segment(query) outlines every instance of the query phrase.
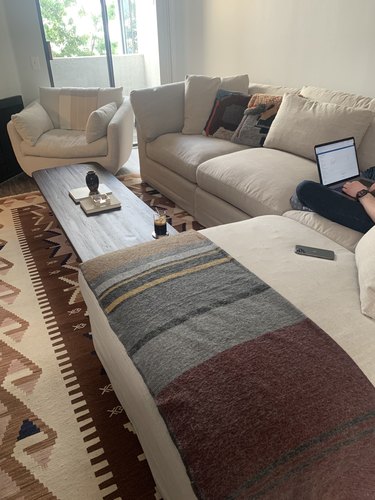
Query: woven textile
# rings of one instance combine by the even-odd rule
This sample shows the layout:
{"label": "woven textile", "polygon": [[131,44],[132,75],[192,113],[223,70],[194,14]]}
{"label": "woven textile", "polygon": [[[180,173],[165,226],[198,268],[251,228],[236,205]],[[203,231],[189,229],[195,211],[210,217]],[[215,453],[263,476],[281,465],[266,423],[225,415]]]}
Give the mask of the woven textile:
{"label": "woven textile", "polygon": [[347,354],[321,329],[275,291],[200,233],[189,232],[169,238],[108,254],[83,264],[82,270],[115,332],[144,379],[180,453],[198,498],[325,498],[363,498],[375,492],[375,392],[373,387]]}

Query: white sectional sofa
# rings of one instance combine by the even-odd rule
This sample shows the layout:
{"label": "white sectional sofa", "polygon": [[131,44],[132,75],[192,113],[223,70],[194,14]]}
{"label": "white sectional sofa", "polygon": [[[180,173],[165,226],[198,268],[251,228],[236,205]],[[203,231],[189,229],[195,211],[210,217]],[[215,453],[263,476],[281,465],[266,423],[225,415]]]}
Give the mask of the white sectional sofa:
{"label": "white sectional sofa", "polygon": [[[202,495],[191,473],[201,471],[192,467],[163,411],[163,405],[177,404],[176,415],[198,449],[201,443],[196,437],[199,420],[194,420],[189,390],[176,391],[161,403],[147,384],[147,378],[160,380],[159,368],[185,367],[185,350],[176,352],[163,340],[186,339],[186,352],[201,355],[218,342],[241,335],[243,326],[250,335],[257,330],[257,321],[246,321],[244,313],[230,319],[223,331],[207,326],[207,311],[200,301],[212,287],[220,294],[227,281],[202,280],[180,270],[196,254],[185,247],[175,268],[167,258],[187,235],[155,241],[148,247],[124,249],[82,264],[79,280],[91,321],[95,349],[108,374],[114,389],[136,430],[161,496],[166,499],[225,498],[249,498],[257,495],[257,480],[261,480],[267,498],[317,498],[329,494],[338,498],[345,494],[355,498],[371,496],[375,486],[371,456],[374,444],[373,432],[361,428],[352,439],[349,434],[356,425],[373,425],[375,396],[375,268],[373,256],[375,227],[363,235],[332,223],[310,212],[289,211],[289,198],[298,182],[304,178],[317,179],[316,168],[308,148],[303,150],[303,137],[316,141],[323,126],[309,132],[302,130],[298,154],[275,148],[275,144],[287,146],[289,138],[269,135],[268,147],[252,149],[227,141],[190,133],[184,118],[184,83],[133,92],[131,98],[137,121],[142,178],[189,211],[208,227],[199,232],[271,287],[316,325],[334,342],[323,354],[339,346],[361,373],[362,383],[353,380],[337,358],[326,367],[314,350],[314,340],[304,351],[299,344],[303,331],[299,332],[262,372],[262,363],[275,346],[282,345],[283,327],[257,358],[256,348],[235,351],[240,357],[246,351],[245,366],[252,367],[261,379],[259,385],[247,383],[241,397],[235,398],[244,376],[233,375],[231,368],[236,366],[236,356],[217,372],[218,390],[209,384],[208,399],[213,411],[218,403],[229,402],[220,417],[227,425],[226,433],[218,433],[214,423],[203,427],[203,435],[210,440],[215,452],[203,445],[198,454],[203,469],[213,456],[218,462],[207,470],[221,472],[209,495]],[[372,166],[374,125],[372,114],[354,114],[359,123],[350,130],[356,136],[362,169]],[[233,443],[238,438],[231,404],[248,397],[249,401],[241,444],[248,442],[251,436],[260,448],[241,454]],[[191,297],[181,285],[182,305],[197,302],[199,314],[190,315],[178,307],[178,295],[168,291],[169,277],[163,271],[174,277],[193,276],[194,292]],[[258,318],[262,324],[278,316],[278,308],[270,308],[260,289],[242,311],[259,310]],[[160,310],[160,296],[179,318],[175,321],[161,311],[162,327],[150,333],[144,317]],[[331,261],[296,255],[296,243],[335,251],[335,260]],[[237,474],[249,469],[253,472],[238,481],[238,487],[219,495],[216,488],[226,488],[227,479],[237,475],[228,473],[229,461]],[[348,100],[357,98],[306,87],[301,91],[322,100]],[[276,370],[278,383],[288,385],[288,392],[279,391],[281,404],[275,410],[275,382],[268,379]],[[140,347],[136,352],[122,340],[132,321],[140,325],[130,337]],[[350,416],[355,406],[353,399],[360,393],[363,382],[369,393],[358,397],[357,405],[372,413]],[[228,321],[221,309],[229,304],[221,296],[213,308],[219,321]],[[147,312],[130,299],[139,293],[146,295]],[[123,300],[126,305],[115,322],[110,301],[118,305]],[[284,89],[252,85],[250,89],[282,94]],[[344,411],[335,424],[330,421],[336,410],[336,397]],[[182,373],[180,378],[188,380],[196,368],[200,369],[204,361]],[[283,431],[263,422],[268,415],[273,415]],[[318,421],[328,427],[316,437],[312,428]],[[292,440],[281,454],[275,450],[284,438]],[[204,376],[190,391],[199,394],[205,382]],[[373,108],[373,101],[359,98],[357,105]],[[332,388],[331,368],[339,373],[336,387]],[[293,390],[307,374],[299,398]],[[312,364],[310,372],[303,363],[304,353]],[[309,110],[314,115],[323,109],[315,104]],[[159,343],[162,347],[156,357],[151,349]],[[253,419],[252,412],[258,408],[262,417]],[[287,363],[283,355],[288,352],[295,353]],[[350,396],[344,394],[343,388],[348,381]],[[195,266],[208,269],[200,259]],[[320,391],[324,396],[310,404]],[[268,329],[259,341],[267,341]],[[145,349],[145,365],[139,363]],[[225,392],[234,379],[233,391]],[[331,106],[323,108],[331,117]],[[260,393],[264,396],[260,404],[256,398]],[[339,133],[352,121],[348,118]],[[266,449],[271,450],[272,460],[267,457]],[[216,362],[222,354],[215,354],[212,359]],[[303,466],[296,466],[302,454]],[[197,332],[203,335],[197,342]],[[290,404],[296,409],[290,414]]]}
{"label": "white sectional sofa", "polygon": [[[290,198],[299,182],[305,179],[318,180],[313,145],[345,137],[354,136],[356,140],[360,168],[364,170],[375,165],[375,99],[308,86],[298,89],[259,84],[249,84],[247,91],[251,95],[258,93],[284,96],[281,106],[271,127],[263,147],[252,148],[229,141],[206,136],[201,133],[191,133],[191,129],[186,130],[187,114],[192,112],[186,107],[187,82],[181,82],[154,88],[132,91],[131,101],[136,117],[141,174],[143,180],[156,188],[189,212],[206,227],[242,220],[259,215],[282,214],[291,210]],[[317,226],[324,231],[333,232],[332,225],[326,226],[322,218],[294,212],[286,214]],[[360,236],[351,231],[343,229],[344,238],[341,242],[351,249]],[[198,107],[208,101],[211,108],[213,96],[201,86]]]}
{"label": "white sectional sofa", "polygon": [[[375,378],[375,295],[375,270],[373,255],[375,240],[375,227],[362,238],[354,253],[309,227],[283,216],[267,215],[240,222],[208,228],[202,231],[205,236],[218,245],[273,288],[327,333],[350,357],[368,379],[374,392]],[[107,372],[117,396],[134,426],[146,456],[161,496],[168,500],[180,499],[189,500],[197,498],[190,481],[183,459],[177,450],[173,434],[171,435],[137,366],[109,324],[107,317],[85,278],[81,272],[80,283],[83,296],[88,308],[96,351]],[[291,487],[287,495],[279,484],[268,498],[321,498],[329,491],[332,497],[340,497],[340,490],[345,473],[340,472],[346,465],[350,468],[367,456],[364,448],[361,455],[352,455],[352,461],[335,454],[324,457],[324,474],[312,475],[303,494],[299,494]],[[367,467],[362,467],[351,487],[351,498],[363,498],[375,490],[373,470],[367,471],[372,478],[366,476]],[[335,260],[331,261],[296,255],[293,250],[296,243],[333,250],[335,254]],[[278,438],[271,427],[263,435],[259,430],[259,438],[265,446],[277,442]],[[292,419],[285,421],[283,436],[295,433],[296,422]],[[328,401],[321,401],[312,411],[311,418],[315,417],[326,405]],[[310,474],[311,463],[296,475],[290,474],[291,479]],[[98,261],[97,269],[104,273],[112,267],[105,262]],[[315,373],[310,374],[312,379],[321,372],[320,360],[316,359]],[[196,327],[205,331],[204,317],[196,321]],[[183,413],[185,394],[176,395]],[[265,408],[269,407],[275,412],[272,401],[266,398],[263,402]],[[277,313],[265,310],[261,317],[265,320]],[[250,419],[246,432],[256,432]],[[281,421],[286,408],[282,407],[277,410]],[[236,332],[237,325],[235,321],[227,333]],[[207,348],[208,341],[195,347],[203,350]],[[249,393],[255,395],[258,391],[249,385]],[[324,385],[328,388],[332,380],[329,375]],[[226,454],[220,454],[222,465],[226,462]],[[185,424],[190,426],[190,415],[188,411]],[[128,261],[126,253],[120,259],[124,264]],[[173,299],[168,302],[169,311],[173,310]],[[246,464],[251,463],[252,459],[250,455],[246,457]],[[238,457],[240,470],[245,462]],[[335,470],[337,475],[327,475],[329,470]],[[209,450],[203,449],[200,453],[205,457]],[[291,365],[298,365],[298,354]],[[223,413],[222,417],[230,422],[230,417]],[[207,429],[207,433],[216,431],[214,427]],[[254,363],[254,358],[249,357],[249,364]],[[249,332],[254,325],[248,324]],[[343,382],[347,374],[343,371]],[[216,439],[225,441],[220,435]],[[353,391],[358,389],[353,383]],[[194,435],[193,425],[190,432]],[[139,336],[143,329],[141,325]]]}

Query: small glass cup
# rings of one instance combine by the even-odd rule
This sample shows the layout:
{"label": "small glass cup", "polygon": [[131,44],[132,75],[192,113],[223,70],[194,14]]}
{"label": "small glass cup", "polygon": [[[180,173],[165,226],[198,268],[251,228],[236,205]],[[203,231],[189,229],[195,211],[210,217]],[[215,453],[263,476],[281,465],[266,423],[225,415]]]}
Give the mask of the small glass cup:
{"label": "small glass cup", "polygon": [[153,234],[154,238],[157,238],[168,235],[167,230],[167,217],[166,213],[161,213],[159,212],[154,214],[154,232]]}
{"label": "small glass cup", "polygon": [[94,206],[98,208],[103,207],[101,206],[106,206],[110,204],[110,197],[106,194],[93,194],[95,195],[90,195],[91,198]]}

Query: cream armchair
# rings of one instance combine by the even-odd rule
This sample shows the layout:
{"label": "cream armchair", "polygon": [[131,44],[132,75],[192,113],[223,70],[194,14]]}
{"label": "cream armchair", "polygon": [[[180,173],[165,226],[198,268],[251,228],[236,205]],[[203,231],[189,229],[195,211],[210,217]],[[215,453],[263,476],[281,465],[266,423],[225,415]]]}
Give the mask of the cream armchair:
{"label": "cream armchair", "polygon": [[125,164],[132,150],[134,117],[129,98],[122,96],[122,87],[117,88],[40,88],[39,101],[34,101],[21,112],[13,116],[7,127],[13,150],[22,169],[31,176],[34,171],[46,168],[70,164],[96,162],[114,174]]}

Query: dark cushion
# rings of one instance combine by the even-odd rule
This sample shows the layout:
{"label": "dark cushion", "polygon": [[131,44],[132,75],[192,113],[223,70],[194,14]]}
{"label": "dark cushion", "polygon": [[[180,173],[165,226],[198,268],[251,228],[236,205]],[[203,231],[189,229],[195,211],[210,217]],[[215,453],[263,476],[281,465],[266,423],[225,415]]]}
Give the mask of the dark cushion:
{"label": "dark cushion", "polygon": [[212,111],[206,124],[204,131],[207,136],[213,136],[218,130],[220,128],[233,132],[235,131],[242,119],[244,112],[248,105],[250,99],[249,95],[221,90],[220,89],[217,93]]}

